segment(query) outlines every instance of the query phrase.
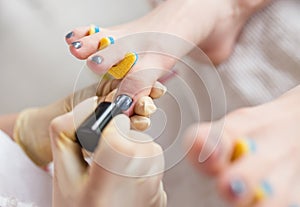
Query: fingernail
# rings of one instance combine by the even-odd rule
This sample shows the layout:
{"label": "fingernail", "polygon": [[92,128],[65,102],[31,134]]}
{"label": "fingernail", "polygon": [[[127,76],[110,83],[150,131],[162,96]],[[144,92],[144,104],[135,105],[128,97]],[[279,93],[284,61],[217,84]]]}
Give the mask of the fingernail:
{"label": "fingernail", "polygon": [[73,32],[69,32],[65,37],[67,39],[72,38],[70,37],[74,36],[74,33]]}
{"label": "fingernail", "polygon": [[100,40],[98,49],[101,50],[112,44],[116,43],[115,42],[113,37],[105,37]]}
{"label": "fingernail", "polygon": [[91,60],[93,62],[97,64],[101,64],[103,60],[104,59],[100,56],[93,56]]}
{"label": "fingernail", "polygon": [[254,201],[255,202],[259,202],[265,199],[266,198],[271,196],[273,192],[272,187],[267,181],[262,181],[259,187],[255,190]]}
{"label": "fingernail", "polygon": [[78,49],[82,47],[82,46],[81,42],[77,41],[75,42],[73,42],[72,45],[74,48]]}
{"label": "fingernail", "polygon": [[242,197],[246,192],[246,187],[245,183],[241,180],[239,179],[235,179],[237,180],[232,180],[229,185],[230,190],[230,194],[231,193],[233,197],[238,198]]}

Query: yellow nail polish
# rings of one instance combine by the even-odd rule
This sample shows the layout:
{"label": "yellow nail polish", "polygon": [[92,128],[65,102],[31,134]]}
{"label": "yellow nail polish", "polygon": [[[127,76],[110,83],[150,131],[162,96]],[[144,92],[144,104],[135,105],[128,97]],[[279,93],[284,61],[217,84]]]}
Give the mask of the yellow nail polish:
{"label": "yellow nail polish", "polygon": [[260,186],[256,189],[254,193],[254,197],[253,202],[256,203],[263,201],[265,199],[271,195],[272,195],[272,188],[269,183],[264,181],[265,182],[262,182]]}
{"label": "yellow nail polish", "polygon": [[95,26],[96,25],[91,25],[89,31],[88,30],[88,35],[91,35],[99,32],[100,31],[99,27]]}
{"label": "yellow nail polish", "polygon": [[111,37],[105,37],[100,40],[98,49],[101,50],[112,44],[114,44],[114,39]]}
{"label": "yellow nail polish", "polygon": [[255,152],[256,148],[254,141],[249,139],[245,139],[239,138],[241,139],[237,139],[235,144],[231,159],[231,161],[234,161],[248,153],[253,152]]}
{"label": "yellow nail polish", "polygon": [[118,79],[122,79],[129,71],[136,62],[138,58],[137,54],[135,53],[129,53],[127,54],[126,54],[123,60],[122,60],[116,65],[112,67],[108,70],[108,73],[114,77],[114,78]]}

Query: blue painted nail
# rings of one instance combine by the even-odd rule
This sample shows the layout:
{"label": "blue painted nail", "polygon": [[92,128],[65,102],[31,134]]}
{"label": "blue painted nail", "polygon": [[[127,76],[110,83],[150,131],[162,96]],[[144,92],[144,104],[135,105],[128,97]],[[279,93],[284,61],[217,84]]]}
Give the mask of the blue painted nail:
{"label": "blue painted nail", "polygon": [[82,47],[82,46],[81,42],[77,41],[75,42],[72,43],[72,44],[74,48],[78,49]]}
{"label": "blue painted nail", "polygon": [[108,37],[110,41],[111,44],[114,44],[115,42],[114,38],[112,37]]}
{"label": "blue painted nail", "polygon": [[95,33],[96,33],[100,32],[100,28],[97,26],[95,26]]}
{"label": "blue painted nail", "polygon": [[97,64],[101,64],[103,60],[104,59],[100,56],[93,56],[91,60],[92,61]]}
{"label": "blue painted nail", "polygon": [[245,183],[241,180],[232,180],[229,185],[230,191],[234,197],[241,197],[246,191],[246,187]]}
{"label": "blue painted nail", "polygon": [[65,37],[67,39],[71,38],[74,34],[73,32],[69,32]]}
{"label": "blue painted nail", "polygon": [[264,181],[262,181],[261,186],[264,191],[266,195],[271,196],[273,193],[272,186],[268,183],[270,182]]}

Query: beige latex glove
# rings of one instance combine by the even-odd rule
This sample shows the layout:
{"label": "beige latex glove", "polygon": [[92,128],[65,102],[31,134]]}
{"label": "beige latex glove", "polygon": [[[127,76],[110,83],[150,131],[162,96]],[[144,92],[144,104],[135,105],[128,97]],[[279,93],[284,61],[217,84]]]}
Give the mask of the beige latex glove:
{"label": "beige latex glove", "polygon": [[89,98],[75,107],[74,111],[54,119],[51,124],[50,133],[52,144],[54,167],[53,192],[53,207],[82,207],[82,206],[95,207],[166,207],[167,198],[161,181],[164,168],[164,162],[163,153],[161,147],[153,142],[152,138],[145,134],[130,129],[130,119],[125,115],[119,115],[115,117],[105,129],[102,134],[99,144],[94,153],[93,160],[89,166],[85,161],[81,149],[75,137],[74,116],[78,122],[82,122],[94,109],[97,105],[97,100],[94,98]]}
{"label": "beige latex glove", "polygon": [[[45,107],[28,109],[25,110],[20,113],[15,124],[14,131],[14,139],[22,148],[30,159],[39,166],[46,166],[52,159],[49,135],[49,123],[56,117],[71,111],[73,107],[82,101],[88,98],[96,95],[99,97],[104,97],[118,86],[119,82],[118,80],[103,80],[98,87],[95,85],[85,88],[59,101]],[[132,126],[137,129],[142,130],[146,129],[150,124],[149,114],[154,113],[156,108],[151,98],[146,98],[142,97],[136,104],[145,113],[139,114],[142,112],[137,109],[137,113],[131,116],[132,122]],[[150,97],[157,98],[161,96],[166,92],[166,88],[158,82],[156,82],[151,91]]]}

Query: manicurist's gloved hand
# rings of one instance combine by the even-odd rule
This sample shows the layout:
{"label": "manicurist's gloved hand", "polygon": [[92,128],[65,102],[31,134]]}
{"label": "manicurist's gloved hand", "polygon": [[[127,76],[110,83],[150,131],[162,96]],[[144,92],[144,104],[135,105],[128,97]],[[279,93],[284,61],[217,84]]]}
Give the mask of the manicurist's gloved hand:
{"label": "manicurist's gloved hand", "polygon": [[97,98],[93,97],[86,100],[75,107],[73,111],[54,119],[51,124],[50,131],[54,164],[53,195],[53,206],[74,207],[88,206],[93,207],[164,207],[166,206],[166,197],[161,180],[164,167],[164,162],[162,150],[160,146],[153,142],[152,138],[145,134],[130,129],[130,119],[125,115],[119,115],[114,118],[104,130],[94,154],[90,165],[85,162],[82,152],[82,150],[75,137],[75,131],[74,120],[80,124],[94,110],[97,105]]}
{"label": "manicurist's gloved hand", "polygon": [[[118,86],[119,82],[118,80],[103,80],[99,86],[95,85],[85,88],[63,99],[45,107],[26,109],[20,113],[15,124],[14,131],[14,139],[22,148],[31,160],[40,166],[45,166],[52,160],[52,156],[49,135],[49,124],[54,118],[69,112],[79,103],[84,100],[95,95],[99,97],[99,101],[104,100],[106,96]],[[150,124],[149,114],[150,115],[155,112],[156,108],[151,98],[157,98],[161,96],[166,92],[166,88],[158,82],[156,82],[149,96],[140,98],[137,102],[134,112],[131,116],[132,127],[139,130],[145,130]],[[112,94],[110,94],[111,98]]]}

